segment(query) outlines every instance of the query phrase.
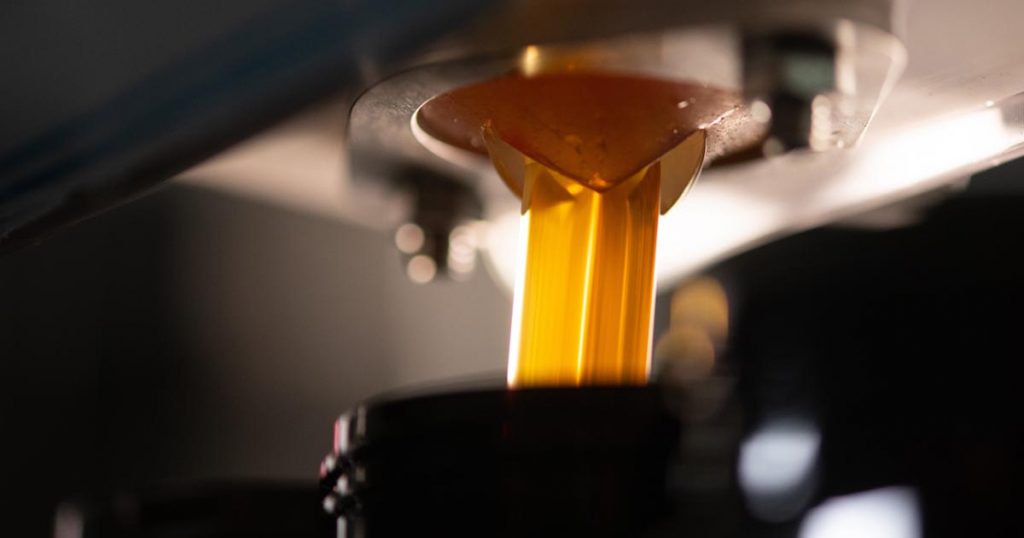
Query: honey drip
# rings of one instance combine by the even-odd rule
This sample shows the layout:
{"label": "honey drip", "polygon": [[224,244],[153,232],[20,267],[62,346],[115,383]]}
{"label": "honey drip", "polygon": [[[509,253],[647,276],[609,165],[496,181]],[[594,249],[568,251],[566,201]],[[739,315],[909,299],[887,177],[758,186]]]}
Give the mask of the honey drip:
{"label": "honey drip", "polygon": [[[509,360],[509,383],[514,386],[554,386],[608,384],[643,384],[648,380],[652,314],[655,286],[654,265],[663,176],[683,174],[688,185],[703,155],[702,133],[696,133],[692,142],[680,144],[673,152],[632,175],[598,190],[521,154],[523,175],[521,236],[520,261],[514,303],[513,331]],[[507,169],[513,151],[492,133],[486,137],[497,167]]]}
{"label": "honey drip", "polygon": [[[528,78],[511,76],[460,89],[439,97],[433,108],[424,108],[428,129],[458,143],[458,131],[443,135],[453,125],[436,121],[445,118],[482,125],[478,140],[461,138],[463,147],[483,145],[504,182],[522,199],[520,266],[517,276],[508,380],[511,386],[564,386],[647,383],[650,365],[651,325],[655,287],[654,268],[659,215],[669,208],[695,179],[705,156],[705,133],[699,126],[724,102],[710,90],[691,85],[625,76],[586,74],[562,74]],[[689,104],[701,98],[711,104],[687,110]]]}

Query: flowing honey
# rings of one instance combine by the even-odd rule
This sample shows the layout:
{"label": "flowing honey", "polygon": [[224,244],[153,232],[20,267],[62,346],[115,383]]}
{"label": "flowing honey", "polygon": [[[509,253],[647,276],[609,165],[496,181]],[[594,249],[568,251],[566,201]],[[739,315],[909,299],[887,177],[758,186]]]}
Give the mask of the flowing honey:
{"label": "flowing honey", "polygon": [[706,149],[705,127],[735,106],[725,93],[697,85],[631,76],[589,73],[568,73],[530,77],[512,75],[452,91],[429,102],[420,112],[421,127],[434,136],[473,151],[486,151],[503,180],[522,200],[520,264],[517,276],[508,376],[510,386],[558,386],[647,383],[650,367],[651,326],[655,288],[654,270],[659,216],[680,197],[701,169]]}

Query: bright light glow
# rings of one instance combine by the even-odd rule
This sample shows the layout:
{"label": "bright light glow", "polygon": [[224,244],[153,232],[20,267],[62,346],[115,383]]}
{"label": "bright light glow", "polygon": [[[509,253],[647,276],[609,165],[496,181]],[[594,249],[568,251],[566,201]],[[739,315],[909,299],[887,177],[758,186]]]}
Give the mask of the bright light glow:
{"label": "bright light glow", "polygon": [[738,474],[739,482],[750,509],[756,516],[769,521],[780,521],[794,517],[809,499],[813,489],[820,442],[820,433],[811,421],[794,418],[770,420],[757,429],[741,446]]}
{"label": "bright light glow", "polygon": [[510,387],[518,375],[519,361],[519,347],[521,336],[522,314],[522,308],[525,284],[525,278],[527,267],[527,246],[529,234],[530,214],[528,212],[517,218],[519,222],[519,229],[516,237],[518,245],[514,250],[517,261],[514,282],[513,311],[509,347],[507,377],[507,382]]}
{"label": "bright light glow", "polygon": [[[598,241],[597,227],[591,227],[588,233],[587,240],[586,262],[585,266],[583,299],[581,308],[581,312],[588,312],[590,299],[592,295],[593,280],[591,274],[594,264],[596,245]],[[582,379],[586,348],[588,317],[583,314],[580,318],[580,327],[578,331],[578,352],[576,366],[576,383],[580,384]],[[588,222],[598,222],[600,218],[601,201],[600,197],[592,203]],[[528,228],[523,228],[521,232],[526,235]],[[525,248],[522,252],[526,252]]]}
{"label": "bright light glow", "polygon": [[755,494],[775,494],[787,492],[799,486],[808,479],[815,465],[820,441],[820,434],[810,422],[793,419],[770,422],[757,429],[743,444],[741,448],[739,468],[739,480],[744,492]]}
{"label": "bright light glow", "polygon": [[[789,154],[761,161],[707,170],[692,190],[661,219],[658,236],[657,279],[662,288],[672,287],[682,279],[715,262],[779,236],[793,233],[867,211],[939,186],[991,165],[992,157],[1006,156],[1024,142],[1024,130],[1006,127],[1002,112],[1013,100],[999,106],[978,109],[970,113],[928,120],[900,129],[870,131],[859,147],[840,151]],[[486,252],[499,279],[511,290],[516,264],[514,251],[518,212],[510,211],[490,223]]]}
{"label": "bright light glow", "polygon": [[663,218],[659,232],[659,284],[674,285],[682,278],[714,262],[777,236],[800,231],[890,203],[933,188],[987,166],[993,156],[1003,154],[1024,140],[1024,131],[1007,129],[1000,110],[996,107],[920,123],[905,129],[880,133],[855,149],[814,154],[794,154],[751,164],[709,170],[688,195]]}
{"label": "bright light glow", "polygon": [[484,223],[482,248],[484,255],[485,266],[489,271],[496,282],[503,287],[509,295],[513,295],[516,278],[516,273],[519,268],[520,262],[517,256],[520,246],[520,213],[518,204],[491,217]]}
{"label": "bright light glow", "polygon": [[424,230],[414,223],[404,223],[396,230],[394,239],[397,248],[402,252],[408,254],[412,254],[419,251],[423,247],[425,240]]}
{"label": "bright light glow", "polygon": [[347,475],[342,474],[337,480],[334,488],[336,492],[342,495],[346,495],[351,493],[351,486]]}
{"label": "bright light glow", "polygon": [[520,62],[522,72],[527,76],[532,76],[539,73],[541,66],[540,49],[535,45],[529,45],[523,51]]}
{"label": "bright light glow", "polygon": [[772,114],[769,106],[763,101],[759,99],[753,101],[750,107],[750,112],[754,120],[760,123],[766,123],[770,122]]}
{"label": "bright light glow", "polygon": [[433,280],[437,272],[437,267],[435,261],[427,255],[418,255],[411,258],[408,262],[406,269],[408,278],[413,282],[419,284],[426,284]]}
{"label": "bright light glow", "polygon": [[802,524],[799,535],[800,538],[918,538],[922,535],[917,497],[912,489],[903,487],[890,487],[831,499],[811,511]]}
{"label": "bright light glow", "polygon": [[675,284],[681,276],[694,272],[709,261],[709,257],[716,254],[721,256],[756,236],[763,230],[775,227],[783,217],[769,201],[763,200],[753,192],[749,194],[736,190],[733,186],[707,181],[697,185],[662,218],[659,225],[657,260],[658,285]]}
{"label": "bright light glow", "polygon": [[334,425],[334,440],[333,448],[335,452],[344,453],[349,450],[349,429],[351,421],[351,416],[347,413],[341,415],[336,421]]}
{"label": "bright light glow", "polygon": [[977,112],[930,122],[917,128],[886,138],[885,142],[873,144],[870,152],[856,152],[859,157],[840,177],[840,181],[833,181],[814,198],[822,207],[839,208],[845,202],[862,202],[878,199],[889,200],[924,190],[962,172],[963,167],[989,159],[997,148],[1006,147],[1007,133],[999,110],[986,109]]}

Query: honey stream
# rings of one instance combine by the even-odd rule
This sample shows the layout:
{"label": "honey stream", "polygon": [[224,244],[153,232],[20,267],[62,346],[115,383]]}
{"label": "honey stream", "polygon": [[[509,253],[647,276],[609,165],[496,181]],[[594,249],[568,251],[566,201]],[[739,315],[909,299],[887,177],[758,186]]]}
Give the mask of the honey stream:
{"label": "honey stream", "polygon": [[[433,100],[423,109],[427,131],[468,149],[487,152],[500,176],[522,201],[520,247],[508,372],[510,386],[565,386],[646,383],[650,367],[651,326],[655,288],[654,270],[659,216],[679,198],[697,176],[705,156],[705,133],[701,126],[722,111],[721,95],[696,85],[630,76],[576,73],[533,77],[509,76],[458,89]],[[479,131],[465,131],[459,121],[481,126]]]}

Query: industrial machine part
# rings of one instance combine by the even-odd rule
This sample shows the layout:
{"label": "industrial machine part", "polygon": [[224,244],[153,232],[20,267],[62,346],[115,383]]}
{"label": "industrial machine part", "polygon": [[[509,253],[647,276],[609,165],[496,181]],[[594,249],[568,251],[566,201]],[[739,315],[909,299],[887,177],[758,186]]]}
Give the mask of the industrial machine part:
{"label": "industrial machine part", "polygon": [[[807,85],[773,92],[764,85],[791,80],[770,71],[802,65],[821,76],[828,34],[840,39],[835,65],[856,65],[856,78],[846,68],[834,71],[834,84],[845,93],[853,88],[857,104],[828,108],[830,115],[860,112],[828,123],[838,125],[843,145],[859,140],[858,148],[820,158],[806,151],[733,166],[711,167],[688,195],[687,210],[672,211],[661,221],[658,280],[665,287],[712,262],[776,237],[844,218],[931,190],[1013,157],[1022,140],[1018,99],[1024,80],[1009,21],[1020,18],[1020,4],[998,0],[976,9],[956,0],[817,2],[780,1],[587,3],[589,10],[573,3],[489,2],[392,3],[385,9],[373,1],[336,5],[304,0],[236,24],[225,38],[186,49],[172,63],[145,66],[153,74],[64,122],[34,125],[0,152],[0,249],[27,244],[49,230],[128,199],[180,170],[182,179],[391,233],[415,212],[402,189],[392,189],[363,157],[355,158],[351,170],[337,161],[371,125],[350,128],[351,140],[342,135],[345,111],[360,88],[376,87],[381,104],[373,108],[368,92],[361,107],[378,111],[371,123],[394,126],[396,137],[382,136],[382,145],[415,152],[412,158],[432,158],[389,113],[410,117],[418,105],[442,90],[516,67],[515,51],[534,43],[541,52],[594,40],[621,43],[603,51],[620,51],[618,64],[656,73],[660,57],[690,51],[669,75],[722,81],[765,103],[802,98],[829,77],[812,76]],[[454,166],[454,180],[471,180],[482,193],[485,225],[472,226],[486,266],[511,288],[514,270],[517,201],[493,181]],[[326,103],[194,169],[189,167],[312,102]],[[659,36],[654,55],[635,62],[627,37]],[[32,87],[11,82],[11,106],[32,107]],[[81,72],[113,71],[113,61],[103,56]],[[381,80],[409,82],[389,99]],[[802,31],[836,19],[854,22],[816,32]],[[178,104],[187,106],[188,114],[149,114]],[[904,58],[902,42],[911,60],[902,77],[892,84]],[[550,6],[552,16],[535,17],[538,4]],[[860,130],[881,101],[870,130]],[[495,57],[497,68],[473,70]],[[672,40],[672,27],[691,37]],[[787,147],[769,143],[769,153]],[[744,59],[755,48],[763,53]]]}
{"label": "industrial machine part", "polygon": [[[352,107],[347,142],[353,157],[344,192],[353,221],[374,213],[376,226],[387,228],[419,219],[420,210],[405,206],[404,212],[380,211],[407,192],[401,171],[424,168],[463,184],[483,201],[483,216],[499,224],[514,201],[483,165],[480,156],[428,132],[420,121],[424,103],[445,91],[513,70],[526,75],[566,71],[579,64],[592,71],[692,80],[731,90],[745,102],[714,126],[757,144],[729,146],[729,136],[712,137],[712,160],[720,166],[707,175],[688,206],[697,210],[670,215],[662,250],[667,276],[680,277],[728,253],[770,237],[835,219],[924,189],[1018,152],[1022,136],[1018,97],[1022,79],[1019,65],[986,65],[933,92],[933,87],[909,87],[877,137],[855,154],[814,152],[856,145],[903,63],[891,2],[719,2],[712,5],[654,1],[644,6],[611,0],[599,3],[501,2],[461,20],[461,30],[410,60],[362,64],[354,58],[338,64],[335,54],[305,67],[315,74],[326,66],[361,72],[372,85]],[[183,166],[210,151],[247,129],[220,127],[194,137],[181,132],[107,171],[93,156],[120,155],[137,124],[129,121],[126,129],[87,131],[86,141],[46,154],[53,144],[39,143],[4,160],[4,230],[33,230],[53,223],[31,220],[41,212],[88,207],[136,179],[157,179]],[[797,415],[759,422],[740,454],[741,484],[754,517],[770,522],[779,518],[790,532],[800,511],[807,507],[820,472],[814,457],[828,442],[815,426],[817,418]],[[336,456],[325,470],[327,508],[348,514],[356,508],[350,488],[363,485],[358,474],[340,474]],[[762,472],[781,442],[787,454],[799,456],[797,490],[766,496],[779,476]],[[509,267],[498,258],[512,251],[497,224],[487,251],[497,268]],[[100,187],[96,199],[64,198],[70,183]],[[914,506],[913,494],[884,492],[888,505]],[[299,83],[286,101],[292,105],[317,92]],[[373,31],[347,34],[353,41],[328,41],[334,54]],[[438,228],[476,216],[452,203],[452,218]],[[185,138],[188,151],[166,155],[159,150]],[[272,99],[270,120],[292,108]],[[564,392],[590,406],[594,392]],[[312,35],[331,35],[332,26],[314,23]],[[243,110],[266,102],[256,99],[235,104]],[[155,101],[173,108],[179,93]],[[922,122],[910,120],[922,109],[929,113]],[[695,232],[708,235],[704,242],[690,242]],[[865,485],[852,478],[846,493]],[[159,132],[159,124],[144,123],[148,133]],[[429,247],[437,265],[441,250]],[[990,81],[972,88],[966,81]],[[948,91],[951,86],[969,88],[963,92]],[[153,110],[148,101],[134,108]],[[807,520],[813,528],[824,516]]]}
{"label": "industrial machine part", "polygon": [[[375,538],[415,533],[431,536],[699,536],[713,538],[834,538],[850,536],[921,538],[1022,535],[1024,521],[1018,514],[1024,427],[1019,415],[1020,362],[1007,352],[1019,348],[1017,311],[1024,295],[1019,277],[1024,259],[1016,245],[1024,229],[1024,196],[983,184],[931,209],[921,223],[894,230],[831,227],[798,235],[730,259],[680,291],[681,302],[672,312],[674,331],[705,329],[715,343],[710,350],[693,344],[663,353],[659,385],[646,387],[469,390],[382,397],[347,411],[336,424],[333,449],[321,468],[321,494],[332,520],[341,521],[338,536]],[[727,289],[727,329],[706,304]]]}
{"label": "industrial machine part", "polygon": [[[494,179],[479,162],[486,153],[505,184],[522,200],[523,223],[511,345],[509,381],[519,386],[644,383],[647,379],[658,220],[690,186],[703,165],[777,155],[793,148],[821,150],[854,145],[902,63],[901,47],[889,31],[894,11],[891,2],[862,2],[863,12],[836,4],[732,2],[708,10],[699,2],[671,6],[655,2],[640,11],[629,2],[609,1],[596,5],[536,2],[504,4],[484,13],[479,23],[498,30],[477,34],[472,23],[396,76],[386,78],[357,98],[349,118],[351,179],[387,184],[409,167],[430,168],[451,177],[461,177],[493,208],[495,188],[479,186]],[[548,29],[527,23],[547,17],[576,21],[582,31],[559,24]]]}
{"label": "industrial machine part", "polygon": [[[734,97],[681,99],[679,104],[707,134],[707,161],[713,165],[777,155],[793,149],[823,150],[854,146],[904,65],[904,49],[894,34],[902,7],[890,1],[828,2],[649,2],[642,5],[610,0],[597,3],[551,2],[497,3],[440,43],[408,61],[405,68],[371,86],[353,105],[348,122],[348,196],[374,200],[384,185],[411,165],[430,168],[466,183],[479,192],[489,220],[497,220],[513,206],[510,196],[496,185],[479,136],[480,125],[433,103],[432,99],[457,88],[512,72],[527,77],[549,74],[609,73],[711,87]],[[510,281],[507,260],[500,261],[504,279]],[[661,243],[673,242],[674,229]]]}
{"label": "industrial machine part", "polygon": [[304,484],[249,482],[243,483],[169,488],[117,494],[105,499],[93,499],[66,503],[57,509],[54,525],[54,538],[154,538],[164,536],[175,536],[195,538],[322,538],[329,527],[316,513],[316,489]]}
{"label": "industrial machine part", "polygon": [[322,464],[321,479],[325,510],[338,521],[338,537],[468,536],[637,536],[658,526],[669,512],[667,469],[676,451],[680,425],[661,391],[654,387],[571,388],[467,391],[377,401],[354,409],[340,418],[335,429],[335,448]]}

